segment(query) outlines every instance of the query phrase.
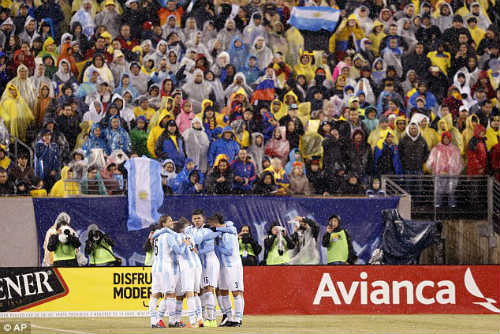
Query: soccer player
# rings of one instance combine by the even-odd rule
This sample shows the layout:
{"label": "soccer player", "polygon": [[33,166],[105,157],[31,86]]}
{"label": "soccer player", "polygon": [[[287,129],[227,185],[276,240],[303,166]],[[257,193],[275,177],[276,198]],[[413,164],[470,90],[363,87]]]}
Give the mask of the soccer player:
{"label": "soccer player", "polygon": [[178,221],[174,226],[174,231],[177,232],[177,243],[186,245],[178,256],[179,270],[179,278],[176,289],[178,297],[183,296],[187,299],[188,315],[191,328],[197,328],[196,304],[196,300],[194,296],[195,274],[195,244],[191,241],[191,237],[185,233],[185,223],[182,221]]}
{"label": "soccer player", "polygon": [[[151,317],[151,327],[156,328],[164,328],[166,327],[162,319],[166,309],[168,309],[169,317],[169,327],[175,327],[175,323],[171,325],[171,320],[170,316],[175,312],[175,289],[178,278],[178,264],[177,257],[184,249],[178,245],[175,232],[172,229],[175,223],[169,215],[163,215],[159,221],[159,225],[164,227],[154,232],[151,237],[153,248],[152,283],[152,295],[149,304],[149,309]],[[160,303],[158,312],[156,309],[158,300],[162,295],[167,296]]]}
{"label": "soccer player", "polygon": [[202,210],[197,209],[192,212],[192,221],[193,225],[188,228],[186,232],[192,235],[193,239],[197,246],[202,266],[202,270],[201,289],[200,294],[201,298],[201,302],[205,310],[205,327],[217,327],[216,318],[216,302],[215,291],[219,277],[220,266],[219,261],[215,253],[215,238],[221,235],[205,227],[205,217]]}
{"label": "soccer player", "polygon": [[[218,284],[219,288],[219,292],[221,296],[220,303],[221,310],[224,315],[223,319],[220,325],[222,327],[240,327],[242,324],[242,320],[244,308],[244,304],[243,293],[244,289],[243,280],[243,268],[239,251],[239,245],[236,233],[232,233],[224,232],[220,237],[216,238],[216,242],[215,251],[219,259],[221,266],[220,276]],[[208,219],[208,224],[216,228],[233,227],[231,222],[231,224],[224,222],[222,215],[216,214]],[[230,290],[234,299],[234,316],[233,318],[231,301],[229,295]]]}

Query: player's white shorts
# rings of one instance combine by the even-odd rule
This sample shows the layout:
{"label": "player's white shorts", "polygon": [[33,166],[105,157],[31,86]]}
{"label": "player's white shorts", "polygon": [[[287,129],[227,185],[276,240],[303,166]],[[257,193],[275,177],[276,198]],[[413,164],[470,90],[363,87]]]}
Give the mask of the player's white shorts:
{"label": "player's white shorts", "polygon": [[204,288],[208,286],[212,287],[217,288],[219,279],[220,271],[220,264],[218,259],[214,252],[208,255],[207,254],[205,267],[203,269],[202,274],[202,278],[201,287]]}
{"label": "player's white shorts", "polygon": [[223,290],[236,291],[244,291],[243,276],[243,267],[239,265],[238,266],[228,267],[222,267],[220,271],[219,289]]}
{"label": "player's white shorts", "polygon": [[177,296],[181,296],[185,294],[187,292],[194,292],[194,280],[195,268],[186,268],[179,273],[179,278],[176,287],[175,291]]}
{"label": "player's white shorts", "polygon": [[194,291],[195,293],[199,293],[201,288],[202,272],[202,267],[200,266],[196,266],[194,269]]}
{"label": "player's white shorts", "polygon": [[175,292],[176,285],[178,280],[178,274],[174,274],[173,272],[152,272],[152,293],[171,293]]}
{"label": "player's white shorts", "polygon": [[165,293],[165,282],[166,280],[165,273],[161,272],[152,272],[152,284],[151,289],[153,294],[160,293]]}

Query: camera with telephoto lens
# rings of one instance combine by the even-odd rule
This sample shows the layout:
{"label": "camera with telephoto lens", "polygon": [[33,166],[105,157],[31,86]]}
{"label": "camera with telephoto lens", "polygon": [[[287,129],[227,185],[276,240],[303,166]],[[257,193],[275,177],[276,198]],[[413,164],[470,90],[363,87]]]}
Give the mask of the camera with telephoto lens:
{"label": "camera with telephoto lens", "polygon": [[89,239],[90,239],[94,242],[98,243],[102,238],[103,237],[103,233],[99,230],[93,230],[89,232]]}
{"label": "camera with telephoto lens", "polygon": [[242,239],[242,242],[246,244],[251,242],[251,237],[249,233],[245,233],[241,235]]}
{"label": "camera with telephoto lens", "polygon": [[67,243],[69,238],[72,233],[71,229],[67,225],[63,225],[61,228],[61,233],[60,233],[58,238],[61,243],[65,244]]}

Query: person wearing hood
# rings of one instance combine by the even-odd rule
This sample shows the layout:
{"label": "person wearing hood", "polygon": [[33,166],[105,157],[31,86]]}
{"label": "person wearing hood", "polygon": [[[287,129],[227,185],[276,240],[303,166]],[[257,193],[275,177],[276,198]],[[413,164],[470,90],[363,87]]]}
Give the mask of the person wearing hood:
{"label": "person wearing hood", "polygon": [[263,159],[265,154],[264,150],[265,144],[264,135],[259,132],[253,132],[251,135],[251,144],[247,152],[249,157],[251,161],[253,161],[256,166],[256,172],[259,176],[263,169],[262,164]]}
{"label": "person wearing hood", "polygon": [[[329,51],[336,54],[337,59],[341,59],[348,49],[358,49],[360,41],[365,37],[365,33],[359,24],[357,18],[355,14],[350,14],[345,21],[343,19],[340,25],[330,39],[329,44]],[[351,43],[351,38],[353,40]],[[351,44],[355,43],[356,45]]]}
{"label": "person wearing hood", "polygon": [[245,67],[248,56],[248,52],[247,48],[240,37],[237,36],[232,39],[231,45],[228,51],[232,64],[235,66],[237,72],[239,72]]}
{"label": "person wearing hood", "polygon": [[450,4],[444,0],[441,0],[436,3],[435,9],[432,15],[433,19],[433,24],[439,28],[442,33],[449,27],[452,26],[453,19],[454,15],[454,12]]}
{"label": "person wearing hood", "polygon": [[3,120],[10,134],[11,135],[21,139],[24,142],[26,138],[26,132],[28,127],[34,119],[33,113],[25,100],[20,93],[18,88],[15,84],[9,83],[0,102],[0,116]]}
{"label": "person wearing hood", "polygon": [[496,111],[491,114],[489,122],[489,125],[486,130],[486,143],[488,152],[491,152],[492,148],[499,142],[498,138],[500,137],[500,116],[498,111]]}
{"label": "person wearing hood", "polygon": [[467,163],[467,175],[485,175],[487,166],[487,147],[485,141],[485,128],[480,124],[475,124],[474,129],[474,135],[468,143],[466,151]]}
{"label": "person wearing hood", "polygon": [[158,123],[156,125],[152,124],[154,122],[149,123],[150,128],[147,141],[147,146],[149,154],[152,158],[157,158],[155,151],[155,147],[159,137],[160,137],[163,132],[167,127],[169,121],[172,120],[175,122],[174,118],[171,112],[166,109],[162,110],[158,119]]}
{"label": "person wearing hood", "polygon": [[36,38],[37,32],[36,34],[37,24],[36,19],[31,16],[27,16],[27,17],[24,23],[24,28],[21,33],[20,32],[18,36],[21,42],[27,42],[30,46],[35,37]]}
{"label": "person wearing hood", "polygon": [[341,227],[341,220],[340,216],[334,214],[328,218],[328,225],[322,239],[322,246],[326,248],[328,265],[353,264],[356,260],[356,256],[349,233]]}
{"label": "person wearing hood", "polygon": [[87,158],[89,157],[93,149],[101,149],[105,152],[109,152],[109,147],[105,135],[105,131],[101,127],[99,123],[94,123],[91,128],[88,139],[84,144],[82,148]]}
{"label": "person wearing hood", "polygon": [[232,84],[229,85],[224,91],[225,98],[229,100],[232,95],[236,93],[241,89],[243,89],[245,93],[245,95],[250,96],[252,95],[253,91],[251,87],[247,85],[245,76],[243,73],[239,72],[235,74]]}
{"label": "person wearing hood", "polygon": [[54,75],[52,79],[55,83],[56,87],[60,87],[66,84],[70,84],[73,85],[77,84],[77,80],[71,71],[71,65],[69,61],[65,59],[61,59],[59,63],[57,72]]}
{"label": "person wearing hood", "polygon": [[225,24],[224,28],[220,30],[218,34],[218,38],[222,42],[223,48],[224,50],[228,50],[234,37],[238,36],[241,38],[242,34],[241,36],[240,30],[239,32],[236,27],[235,22],[232,18],[228,18],[225,23]]}
{"label": "person wearing hood", "polygon": [[425,140],[427,144],[429,150],[430,150],[439,143],[439,137],[437,133],[434,129],[430,127],[430,122],[429,117],[423,114],[419,113],[414,113],[409,123],[413,123],[419,124],[420,134]]}
{"label": "person wearing hood", "polygon": [[253,190],[253,193],[259,195],[271,195],[275,194],[278,189],[278,187],[275,183],[273,173],[269,171],[264,171],[260,174],[260,178],[255,183]]}
{"label": "person wearing hood", "polygon": [[499,35],[497,27],[492,24],[486,29],[484,38],[483,38],[479,44],[477,49],[477,53],[482,56],[485,54],[490,45],[492,45],[499,42]]}
{"label": "person wearing hood", "polygon": [[266,171],[273,173],[273,178],[278,188],[276,191],[276,194],[281,195],[287,195],[289,191],[289,180],[287,175],[284,169],[280,158],[272,158],[270,166],[264,169],[263,173],[268,172]]}
{"label": "person wearing hood", "polygon": [[346,151],[346,156],[348,163],[348,170],[352,173],[356,175],[363,184],[368,184],[368,177],[372,174],[373,158],[372,151],[370,147],[366,142],[366,134],[360,129],[356,129],[352,135],[352,142],[348,144]]}
{"label": "person wearing hood", "polygon": [[214,163],[217,156],[224,154],[228,157],[228,161],[234,159],[237,155],[240,149],[240,145],[234,140],[234,135],[233,130],[231,126],[226,126],[223,130],[222,137],[218,139],[211,143],[209,148],[208,155],[208,165],[212,167]]}
{"label": "person wearing hood", "polygon": [[289,190],[292,195],[303,195],[307,196],[311,195],[312,191],[311,186],[305,174],[305,168],[303,163],[299,161],[295,161],[291,170],[288,174],[290,185]]}
{"label": "person wearing hood", "polygon": [[361,5],[354,10],[354,14],[356,17],[360,27],[362,28],[366,36],[369,34],[373,26],[373,21],[370,17],[370,11],[368,7],[364,5]]}
{"label": "person wearing hood", "polygon": [[417,108],[417,100],[420,96],[424,97],[425,101],[425,109],[432,110],[438,107],[438,103],[436,97],[428,89],[428,84],[424,81],[419,81],[417,87],[417,88],[413,94],[409,93],[410,95],[408,102],[408,108]]}
{"label": "person wearing hood", "polygon": [[136,121],[136,126],[130,132],[131,152],[135,152],[139,157],[144,156],[149,156],[149,153],[147,147],[148,134],[147,131],[147,119],[143,116],[139,116]]}
{"label": "person wearing hood", "polygon": [[93,36],[96,25],[94,21],[94,16],[92,12],[92,4],[91,0],[82,0],[82,7],[75,13],[71,19],[70,23],[71,25],[75,22],[79,22],[82,26],[84,34],[89,38]]}
{"label": "person wearing hood", "polygon": [[441,109],[441,113],[442,115],[441,119],[437,123],[437,128],[438,134],[441,138],[442,132],[449,132],[452,136],[452,143],[459,148],[462,155],[465,153],[463,141],[463,137],[459,130],[453,125],[453,118],[451,114],[447,109],[447,108],[444,104]]}
{"label": "person wearing hood", "polygon": [[231,194],[233,189],[232,188],[234,180],[234,174],[230,165],[228,158],[225,154],[219,154],[216,159],[211,170],[209,171],[205,180],[205,192],[208,194]]}
{"label": "person wearing hood", "polygon": [[[30,110],[33,110],[36,101],[37,93],[36,93],[38,88],[34,87],[31,80],[29,80],[29,70],[23,63],[17,67],[17,76],[10,81],[7,85],[8,86],[11,84],[15,86],[18,92],[18,95],[23,98]],[[9,96],[9,89],[5,89],[2,95],[2,101]]]}
{"label": "person wearing hood", "polygon": [[378,140],[374,152],[374,175],[378,177],[382,175],[398,175],[403,174],[399,152],[397,145],[393,143],[394,134],[392,130],[388,129],[381,133],[381,135]]}
{"label": "person wearing hood", "polygon": [[370,46],[371,53],[372,51],[375,56],[379,56],[380,43],[386,36],[386,34],[384,30],[384,24],[378,20],[376,20],[371,28],[371,32],[367,34],[368,38],[371,42],[371,48]]}
{"label": "person wearing hood", "polygon": [[436,185],[436,198],[435,203],[436,207],[440,207],[442,203],[442,199],[443,195],[448,195],[448,205],[453,208],[456,207],[455,190],[459,180],[454,176],[459,176],[463,169],[463,163],[460,151],[458,147],[452,143],[452,135],[448,132],[444,131],[441,136],[441,142],[433,148],[426,163],[427,168],[431,171],[433,175],[437,176]]}
{"label": "person wearing hood", "polygon": [[177,175],[175,172],[175,165],[172,159],[166,159],[166,160],[162,162],[162,169],[160,173],[162,178],[162,185],[165,195],[169,194],[167,195],[173,194],[173,190],[172,188],[177,177]]}
{"label": "person wearing hood", "polygon": [[279,158],[282,162],[283,165],[286,164],[287,158],[290,148],[288,140],[286,138],[286,129],[283,125],[275,128],[272,138],[266,143],[265,147],[265,151],[266,155],[272,158]]}
{"label": "person wearing hood", "polygon": [[[130,139],[129,135],[126,130],[121,127],[121,118],[117,115],[110,117],[108,128],[105,131],[105,136],[107,141],[107,145],[109,149],[108,154],[116,150],[121,150],[127,154],[129,153],[131,148]],[[111,105],[110,108],[116,108],[116,105]]]}
{"label": "person wearing hood", "polygon": [[437,26],[433,24],[430,16],[424,16],[421,20],[421,26],[416,30],[415,36],[418,41],[423,44],[426,50],[433,50],[436,44],[440,39],[442,32]]}
{"label": "person wearing hood", "polygon": [[429,150],[426,141],[420,134],[420,129],[417,123],[413,122],[410,122],[406,129],[406,136],[403,136],[400,141],[398,146],[401,163],[403,170],[403,174],[408,175],[423,175],[423,167],[429,155]]}
{"label": "person wearing hood", "polygon": [[212,100],[212,101],[216,100],[214,92],[211,85],[206,81],[205,81],[202,70],[196,69],[193,74],[191,80],[182,86],[182,90],[188,92],[189,98],[193,105],[193,112],[198,115],[201,111],[201,105],[203,100],[208,99]]}
{"label": "person wearing hood", "polygon": [[179,194],[201,194],[204,190],[203,186],[202,181],[200,181],[201,178],[200,171],[195,169],[190,172],[185,180],[179,185],[177,190],[176,193]]}
{"label": "person wearing hood", "polygon": [[255,86],[255,81],[256,83],[257,79],[263,75],[263,71],[259,69],[258,65],[257,58],[256,56],[250,56],[246,61],[245,65],[242,69],[242,73],[243,73],[246,79],[248,85]]}
{"label": "person wearing hood", "polygon": [[79,132],[79,117],[73,112],[72,105],[68,103],[63,106],[62,112],[56,119],[58,126],[59,130],[63,133],[67,140],[69,144],[70,150],[72,150],[76,143],[76,138]]}
{"label": "person wearing hood", "polygon": [[298,59],[298,64],[294,66],[294,72],[296,76],[300,75],[304,75],[305,76],[308,83],[310,83],[313,78],[315,78],[316,67],[313,62],[314,62],[314,54],[310,52],[303,52],[300,56],[299,61]]}
{"label": "person wearing hood", "polygon": [[176,122],[172,119],[167,122],[166,128],[161,134],[156,142],[155,147],[155,155],[161,159],[165,159],[169,158],[173,160],[176,166],[176,171],[180,171],[184,166],[186,157],[185,156],[185,146],[184,141],[181,135],[178,130]]}
{"label": "person wearing hood", "polygon": [[415,50],[403,56],[402,62],[403,66],[403,72],[406,73],[410,70],[414,70],[417,74],[423,74],[428,72],[430,66],[432,65],[430,59],[426,57],[424,44],[419,41],[415,46]]}
{"label": "person wearing hood", "polygon": [[55,183],[50,191],[49,196],[54,197],[68,197],[80,195],[79,182],[69,181],[69,180],[73,179],[73,170],[68,166],[64,166],[61,171],[61,178]]}
{"label": "person wearing hood", "polygon": [[256,174],[256,168],[255,164],[251,159],[248,154],[246,149],[241,149],[238,153],[237,158],[231,162],[231,169],[234,175],[233,186],[233,190],[235,194],[250,194],[252,190],[255,181],[257,177]]}
{"label": "person wearing hood", "polygon": [[206,173],[208,166],[207,156],[210,143],[209,139],[203,128],[202,121],[198,117],[194,117],[191,122],[191,127],[184,132],[183,136],[187,158],[193,160],[195,164],[199,167],[202,173]]}
{"label": "person wearing hood", "polygon": [[105,0],[103,6],[104,4],[104,9],[95,16],[95,22],[96,26],[105,26],[107,31],[108,31],[114,39],[119,35],[119,30],[121,22],[121,17],[117,10],[114,0]]}
{"label": "person wearing hood", "polygon": [[41,178],[49,190],[57,179],[59,174],[60,166],[60,153],[57,144],[51,141],[52,133],[48,129],[44,129],[40,138],[35,145],[35,175]]}
{"label": "person wearing hood", "polygon": [[177,126],[180,134],[182,135],[185,131],[191,127],[192,120],[196,117],[192,110],[192,105],[190,100],[184,100],[182,103],[181,108],[181,112],[177,115],[176,120]]}
{"label": "person wearing hood", "polygon": [[249,53],[249,57],[255,56],[257,60],[257,67],[261,69],[265,68],[271,64],[273,59],[273,54],[271,50],[266,45],[264,37],[258,36],[253,43]]}
{"label": "person wearing hood", "polygon": [[95,166],[90,166],[86,174],[80,182],[81,193],[87,195],[107,195],[107,190],[98,168]]}

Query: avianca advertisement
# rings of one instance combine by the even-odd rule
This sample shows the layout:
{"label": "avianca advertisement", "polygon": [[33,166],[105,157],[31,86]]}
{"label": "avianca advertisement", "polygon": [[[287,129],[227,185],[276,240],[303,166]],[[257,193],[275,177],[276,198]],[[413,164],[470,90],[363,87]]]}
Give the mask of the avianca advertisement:
{"label": "avianca advertisement", "polygon": [[[245,294],[245,314],[424,314],[500,314],[500,266],[276,266],[272,267],[244,267]],[[86,312],[96,316],[101,312],[109,316],[134,312],[138,315],[146,315],[151,291],[151,267],[119,267],[115,268],[1,268],[0,273],[0,310],[5,316],[20,312],[39,313],[48,316],[62,316],[66,313],[76,313],[86,317]]]}

